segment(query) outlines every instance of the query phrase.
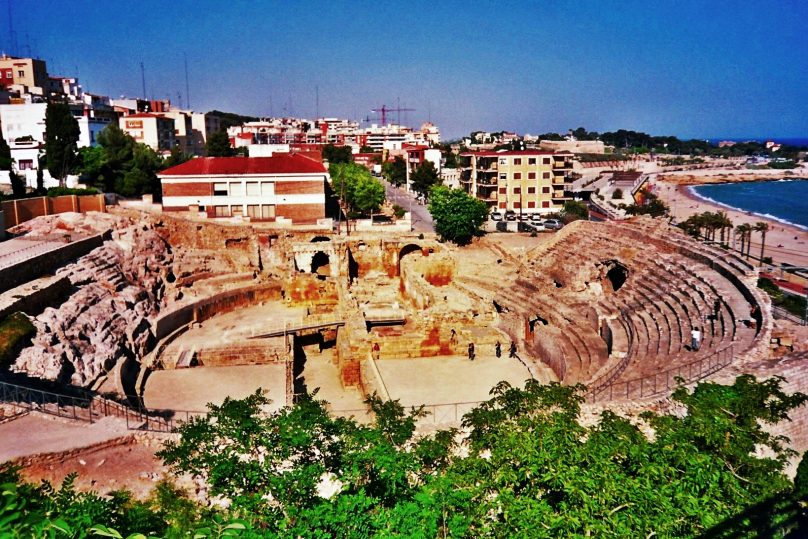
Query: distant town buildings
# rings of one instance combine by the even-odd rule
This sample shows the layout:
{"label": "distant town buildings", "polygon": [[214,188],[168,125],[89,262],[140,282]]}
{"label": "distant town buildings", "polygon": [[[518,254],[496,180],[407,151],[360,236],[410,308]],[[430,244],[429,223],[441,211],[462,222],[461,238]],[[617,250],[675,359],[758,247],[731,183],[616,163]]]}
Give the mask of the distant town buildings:
{"label": "distant town buildings", "polygon": [[202,214],[212,219],[240,219],[252,221],[290,221],[294,223],[314,223],[325,217],[325,190],[327,171],[321,162],[299,154],[281,154],[266,157],[198,158],[168,169],[158,175],[162,184],[163,210],[169,212],[188,212]]}
{"label": "distant town buildings", "polygon": [[468,193],[485,202],[490,208],[501,211],[514,211],[518,213],[551,213],[560,211],[565,201],[571,199],[568,183],[572,167],[572,153],[566,152],[555,153],[537,150],[525,150],[521,151],[483,151],[461,153],[460,185]]}

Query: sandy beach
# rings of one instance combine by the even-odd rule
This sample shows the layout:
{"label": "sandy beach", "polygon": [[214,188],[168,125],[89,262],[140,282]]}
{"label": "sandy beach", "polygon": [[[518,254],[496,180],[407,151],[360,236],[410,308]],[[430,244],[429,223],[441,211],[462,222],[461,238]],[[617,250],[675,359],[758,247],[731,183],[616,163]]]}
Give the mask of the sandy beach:
{"label": "sandy beach", "polygon": [[[717,170],[691,171],[661,175],[652,181],[654,191],[670,208],[671,213],[679,223],[692,215],[708,211],[725,211],[734,226],[744,223],[754,224],[761,221],[769,222],[769,230],[766,235],[764,256],[771,256],[775,263],[785,262],[796,266],[808,266],[808,231],[757,215],[732,209],[705,201],[691,193],[687,186],[711,183],[722,183],[740,181],[762,181],[786,178],[808,178],[808,169],[804,167],[793,171],[771,170],[751,171],[747,170],[739,171]],[[760,256],[761,238],[759,233],[752,232],[750,255]],[[740,249],[740,239],[733,244],[736,249]],[[785,171],[793,173],[783,175]],[[733,246],[732,237],[729,244]]]}

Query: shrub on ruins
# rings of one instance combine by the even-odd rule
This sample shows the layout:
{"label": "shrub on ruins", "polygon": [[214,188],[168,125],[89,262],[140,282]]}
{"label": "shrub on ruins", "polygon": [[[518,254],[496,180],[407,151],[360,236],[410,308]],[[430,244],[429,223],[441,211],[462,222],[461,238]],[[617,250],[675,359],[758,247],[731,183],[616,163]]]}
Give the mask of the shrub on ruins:
{"label": "shrub on ruins", "polygon": [[434,222],[435,230],[443,240],[450,241],[460,245],[468,244],[474,237],[482,234],[481,228],[488,215],[488,209],[484,202],[468,195],[463,190],[450,188],[440,185],[432,188],[430,195],[430,202],[428,208]]}

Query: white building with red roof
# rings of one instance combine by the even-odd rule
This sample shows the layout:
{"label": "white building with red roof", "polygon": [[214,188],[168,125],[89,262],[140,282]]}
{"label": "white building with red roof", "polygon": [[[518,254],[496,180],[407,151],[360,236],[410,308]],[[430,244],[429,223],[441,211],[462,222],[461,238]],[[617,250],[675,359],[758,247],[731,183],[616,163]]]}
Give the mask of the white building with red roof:
{"label": "white building with red roof", "polygon": [[213,219],[220,218],[247,217],[252,221],[274,221],[281,218],[290,220],[294,223],[314,223],[325,217],[327,171],[321,162],[303,155],[282,153],[267,157],[218,157],[196,158],[165,170],[158,175],[162,183],[163,211],[198,211]]}

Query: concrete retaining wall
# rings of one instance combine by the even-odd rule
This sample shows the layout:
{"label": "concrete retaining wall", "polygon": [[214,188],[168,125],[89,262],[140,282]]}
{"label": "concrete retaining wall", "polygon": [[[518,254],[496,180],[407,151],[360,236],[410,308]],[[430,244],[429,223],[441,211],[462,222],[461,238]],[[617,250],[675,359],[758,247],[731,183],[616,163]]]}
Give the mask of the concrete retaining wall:
{"label": "concrete retaining wall", "polygon": [[61,247],[36,256],[14,265],[0,269],[0,291],[6,291],[48,273],[52,273],[57,267],[87,254],[94,249],[101,246],[103,242],[110,238],[110,232],[98,235],[68,243]]}
{"label": "concrete retaining wall", "polygon": [[71,290],[71,283],[67,277],[48,277],[26,284],[25,286],[10,290],[0,296],[0,320],[13,313],[19,311],[31,316],[41,313],[46,307],[60,304],[69,294]]}
{"label": "concrete retaining wall", "polygon": [[2,202],[2,209],[4,216],[4,228],[10,228],[19,224],[40,216],[69,212],[85,213],[90,211],[107,212],[103,193],[96,195],[70,195],[54,197],[38,197],[25,199],[5,201]]}

